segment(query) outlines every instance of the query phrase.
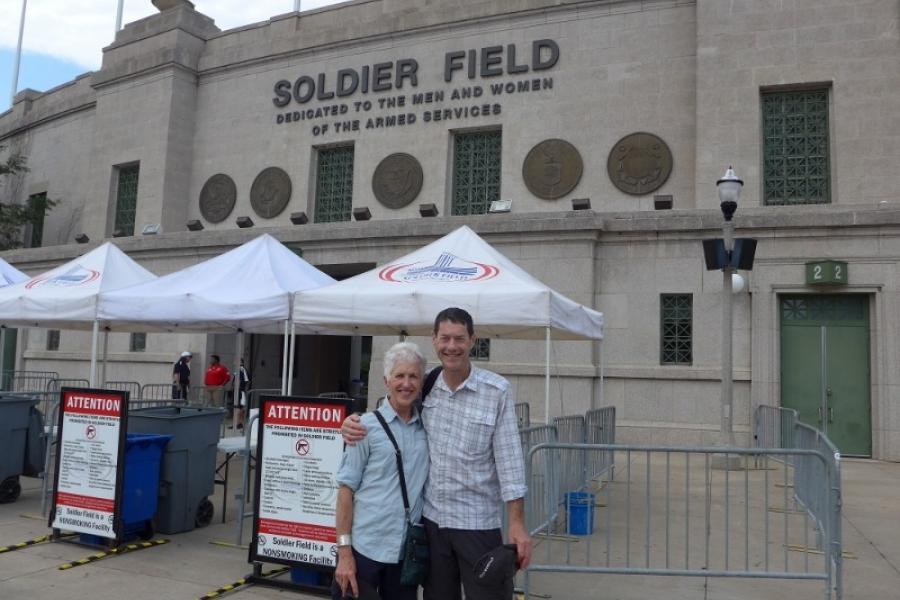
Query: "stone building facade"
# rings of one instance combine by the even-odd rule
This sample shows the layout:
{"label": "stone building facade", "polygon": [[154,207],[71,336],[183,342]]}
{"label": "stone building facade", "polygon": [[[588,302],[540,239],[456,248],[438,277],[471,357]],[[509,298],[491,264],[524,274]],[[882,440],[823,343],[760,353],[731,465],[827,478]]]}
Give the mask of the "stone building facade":
{"label": "stone building facade", "polygon": [[[695,445],[715,440],[719,425],[722,274],[705,268],[701,240],[722,236],[716,182],[730,163],[746,183],[735,220],[738,237],[758,239],[755,265],[734,305],[735,424],[739,442],[747,442],[752,409],[761,404],[793,406],[812,424],[827,428],[846,453],[900,460],[900,349],[896,319],[900,306],[900,210],[893,181],[900,152],[900,8],[893,0],[441,0],[358,0],[223,31],[187,2],[126,26],[104,50],[102,68],[48,92],[22,91],[0,121],[0,146],[27,156],[30,171],[5,182],[4,195],[20,203],[48,197],[60,202],[39,225],[41,247],[6,252],[3,257],[29,273],[41,272],[109,238],[158,275],[173,272],[268,232],[338,278],[384,263],[466,223],[537,278],[606,315],[604,342],[554,342],[551,414],[617,405],[620,440]],[[111,335],[109,379],[165,381],[178,350],[228,353],[230,340],[215,336],[147,336],[142,351],[127,334]],[[485,365],[507,376],[537,422],[543,419],[543,352],[530,343],[494,340]],[[64,332],[55,341],[38,329],[19,334],[16,369],[49,369],[74,378],[85,370],[87,334]],[[302,342],[298,384],[306,393],[347,386],[342,342],[308,338]],[[258,383],[275,381],[278,341],[257,336],[253,366]],[[392,340],[373,340],[369,395],[381,392],[379,355]],[[510,212],[488,213],[492,200],[511,200]],[[327,363],[333,379],[316,380]]]}

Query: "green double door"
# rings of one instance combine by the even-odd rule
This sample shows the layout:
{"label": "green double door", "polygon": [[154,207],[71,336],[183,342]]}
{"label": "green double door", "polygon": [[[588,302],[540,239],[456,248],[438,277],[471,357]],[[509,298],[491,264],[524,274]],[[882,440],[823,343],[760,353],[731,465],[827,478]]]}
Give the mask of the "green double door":
{"label": "green double door", "polygon": [[828,295],[810,295],[785,295],[780,297],[781,387],[781,406],[798,410],[801,421],[825,432],[843,455],[871,456],[870,363],[868,296],[860,294]]}

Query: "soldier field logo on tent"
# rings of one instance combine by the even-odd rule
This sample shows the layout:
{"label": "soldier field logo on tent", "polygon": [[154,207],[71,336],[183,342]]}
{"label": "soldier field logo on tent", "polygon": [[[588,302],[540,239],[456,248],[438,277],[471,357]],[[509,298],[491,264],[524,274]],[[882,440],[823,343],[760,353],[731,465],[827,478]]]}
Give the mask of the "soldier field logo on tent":
{"label": "soldier field logo on tent", "polygon": [[379,271],[379,278],[385,281],[399,283],[410,283],[422,281],[457,282],[483,281],[497,276],[500,271],[499,267],[492,265],[465,260],[452,254],[444,252],[431,265],[423,262],[390,265]]}
{"label": "soldier field logo on tent", "polygon": [[87,284],[99,278],[100,272],[92,269],[88,269],[77,265],[75,267],[63,273],[50,277],[39,277],[31,280],[25,285],[26,289],[32,289],[36,287],[47,285],[62,287],[72,287]]}

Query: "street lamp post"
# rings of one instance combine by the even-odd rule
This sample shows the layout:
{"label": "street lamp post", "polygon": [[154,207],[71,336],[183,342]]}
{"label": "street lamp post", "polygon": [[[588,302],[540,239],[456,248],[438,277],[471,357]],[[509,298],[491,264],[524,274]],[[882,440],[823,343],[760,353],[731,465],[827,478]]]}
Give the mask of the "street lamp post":
{"label": "street lamp post", "polygon": [[723,327],[721,377],[721,402],[720,443],[729,446],[735,446],[733,426],[733,359],[732,355],[733,341],[732,290],[732,277],[736,270],[730,258],[734,249],[734,229],[733,216],[736,211],[743,183],[736,175],[733,169],[730,165],[724,175],[717,183],[720,206],[724,218],[723,227],[723,239],[726,259],[723,268]]}

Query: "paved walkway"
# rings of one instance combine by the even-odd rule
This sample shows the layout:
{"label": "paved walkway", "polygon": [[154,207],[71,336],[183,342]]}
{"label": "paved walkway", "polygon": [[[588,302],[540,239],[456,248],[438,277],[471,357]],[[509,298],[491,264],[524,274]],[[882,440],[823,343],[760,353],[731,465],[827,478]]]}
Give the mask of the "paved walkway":
{"label": "paved walkway", "polygon": [[[91,554],[91,550],[68,543],[42,544],[0,555],[0,599],[26,598],[30,600],[127,600],[193,599],[243,577],[249,570],[246,550],[211,544],[215,540],[234,541],[234,507],[229,507],[228,522],[222,526],[219,513],[210,527],[172,536],[169,544],[61,571],[59,565]],[[846,460],[843,464],[844,513],[843,532],[845,549],[852,557],[844,561],[844,597],[848,600],[897,600],[900,591],[900,464],[863,460]],[[788,597],[794,600],[823,597],[821,582],[750,581],[628,576],[549,574],[533,576],[535,590],[558,600],[646,600],[756,600],[762,598]],[[25,489],[19,502],[0,506],[0,547],[49,533],[45,522],[34,518],[40,511],[37,480],[23,479]],[[252,586],[231,593],[237,600],[313,597]],[[217,490],[216,511],[221,507],[221,491]],[[232,476],[240,477],[236,467]]]}

